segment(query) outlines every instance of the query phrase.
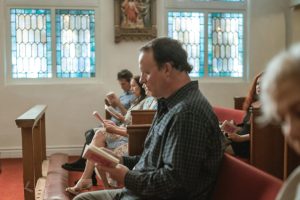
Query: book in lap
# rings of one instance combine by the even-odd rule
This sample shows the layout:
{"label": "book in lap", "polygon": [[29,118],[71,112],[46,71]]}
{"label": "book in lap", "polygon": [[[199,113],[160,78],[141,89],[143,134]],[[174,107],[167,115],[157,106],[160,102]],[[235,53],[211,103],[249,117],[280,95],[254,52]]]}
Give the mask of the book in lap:
{"label": "book in lap", "polygon": [[221,128],[220,126],[221,130],[227,133],[235,133],[238,129],[239,128],[230,122],[226,120],[225,120],[221,126]]}
{"label": "book in lap", "polygon": [[96,147],[95,145],[89,144],[91,145],[87,145],[83,154],[83,157],[89,160],[99,164],[99,165],[109,167],[114,167],[120,162],[118,158],[106,151],[104,147]]}

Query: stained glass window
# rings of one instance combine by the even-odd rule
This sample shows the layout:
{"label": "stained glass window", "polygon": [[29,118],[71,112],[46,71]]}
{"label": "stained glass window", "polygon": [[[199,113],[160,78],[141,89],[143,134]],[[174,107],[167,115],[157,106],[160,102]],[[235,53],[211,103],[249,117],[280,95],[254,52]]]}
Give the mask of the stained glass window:
{"label": "stained glass window", "polygon": [[182,42],[184,49],[187,50],[189,63],[193,66],[193,69],[189,76],[196,77],[200,77],[204,76],[204,14],[196,12],[168,12],[168,36],[172,38],[177,39]]}
{"label": "stained glass window", "polygon": [[94,10],[56,10],[56,41],[57,73],[57,77],[61,78],[86,77],[95,77],[95,37],[94,33],[95,25]]}
{"label": "stained glass window", "polygon": [[243,14],[237,13],[210,13],[208,16],[208,76],[227,77],[242,77],[243,75],[244,51],[243,52],[244,47],[243,43],[244,37],[243,32],[244,34],[243,25],[244,27],[243,18]]}
{"label": "stained glass window", "polygon": [[242,78],[246,75],[245,64],[246,57],[245,52],[245,16],[247,13],[247,7],[246,0],[176,0],[172,1],[166,1],[165,6],[167,10],[167,26],[168,36],[172,38],[177,39],[182,42],[183,46],[187,52],[189,63],[193,66],[193,70],[190,74],[190,77],[216,78]]}
{"label": "stained glass window", "polygon": [[11,25],[11,50],[12,54],[11,58],[12,64],[12,78],[48,78],[52,77],[51,64],[52,66],[51,55],[51,34],[50,9],[14,9],[10,9]]}
{"label": "stained glass window", "polygon": [[[86,78],[95,77],[95,10],[77,10],[55,9],[54,13],[49,9],[13,8],[10,12],[11,38],[11,46],[12,78],[51,78],[55,77],[62,78]],[[52,18],[55,19],[55,30],[51,29]],[[56,44],[52,47],[55,36]]]}

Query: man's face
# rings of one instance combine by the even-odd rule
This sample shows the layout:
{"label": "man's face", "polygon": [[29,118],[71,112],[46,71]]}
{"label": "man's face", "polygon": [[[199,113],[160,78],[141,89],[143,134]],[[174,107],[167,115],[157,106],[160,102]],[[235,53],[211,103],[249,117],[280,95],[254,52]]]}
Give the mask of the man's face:
{"label": "man's face", "polygon": [[129,82],[125,79],[120,79],[118,80],[120,85],[122,89],[122,90],[126,92],[130,90],[131,86],[130,87],[130,82]]}
{"label": "man's face", "polygon": [[163,69],[159,70],[157,65],[154,59],[152,51],[148,51],[150,52],[141,52],[139,58],[139,66],[141,73],[141,75],[140,82],[146,85],[147,89],[151,92],[152,96],[158,98],[164,97],[164,93],[166,86],[166,78]]}
{"label": "man's face", "polygon": [[300,89],[298,83],[292,80],[288,80],[278,86],[276,93],[274,96],[275,102],[277,106],[277,112],[280,118],[281,126],[284,135],[287,141],[292,148],[300,155]]}

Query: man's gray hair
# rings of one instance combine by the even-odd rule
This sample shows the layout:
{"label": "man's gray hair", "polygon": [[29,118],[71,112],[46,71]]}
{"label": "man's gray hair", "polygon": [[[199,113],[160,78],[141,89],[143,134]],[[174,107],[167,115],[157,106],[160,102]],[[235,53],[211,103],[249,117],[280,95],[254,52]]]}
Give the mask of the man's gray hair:
{"label": "man's gray hair", "polygon": [[263,118],[262,118],[265,122],[269,122],[273,120],[279,120],[279,117],[277,113],[277,105],[275,101],[275,96],[278,85],[286,81],[294,81],[296,86],[300,87],[300,43],[294,45],[289,49],[282,52],[274,57],[270,62],[267,67],[262,79],[261,88],[261,100],[262,104]]}

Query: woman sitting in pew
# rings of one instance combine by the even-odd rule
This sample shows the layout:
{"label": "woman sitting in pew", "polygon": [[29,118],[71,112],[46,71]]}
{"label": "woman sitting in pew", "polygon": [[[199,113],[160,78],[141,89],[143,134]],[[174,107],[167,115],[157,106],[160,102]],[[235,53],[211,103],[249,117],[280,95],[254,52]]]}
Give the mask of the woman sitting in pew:
{"label": "woman sitting in pew", "polygon": [[[300,43],[290,49],[278,55],[272,60],[268,66],[262,82],[262,93],[261,97],[263,116],[266,122],[276,122],[281,125],[281,128],[285,138],[289,145],[300,155]],[[284,184],[281,190],[277,196],[276,200],[300,200],[300,166],[295,169]]]}
{"label": "woman sitting in pew", "polygon": [[230,129],[224,128],[228,126],[222,126],[221,129],[225,134],[230,141],[231,146],[235,155],[240,157],[249,159],[250,157],[250,108],[255,104],[259,105],[259,97],[258,99],[260,92],[260,84],[262,73],[261,73],[257,75],[252,83],[251,87],[243,105],[243,109],[247,112],[243,120],[242,124],[236,126],[231,122],[233,126],[231,127],[234,127]]}
{"label": "woman sitting in pew", "polygon": [[[128,110],[124,118],[124,122],[121,126],[117,126],[113,123],[106,119],[105,129],[99,128],[95,134],[93,139],[91,143],[92,144],[98,147],[105,147],[112,150],[119,156],[127,154],[128,146],[128,137],[126,129],[127,125],[131,124],[131,110],[150,109],[150,107],[146,107],[145,103],[146,101],[151,102],[148,106],[152,106],[151,109],[156,108],[155,104],[156,100],[153,102],[151,97],[145,98],[148,93],[149,96],[149,91],[144,89],[142,85],[139,82],[139,76],[135,76],[131,81],[131,89],[135,95],[136,99]],[[75,195],[76,195],[82,191],[88,189],[92,187],[92,182],[91,177],[94,170],[94,163],[88,160],[86,162],[86,166],[83,173],[81,177],[75,186],[66,188],[66,191]],[[99,174],[103,182],[104,186],[107,188],[111,187],[107,180],[106,174],[99,170]]]}

